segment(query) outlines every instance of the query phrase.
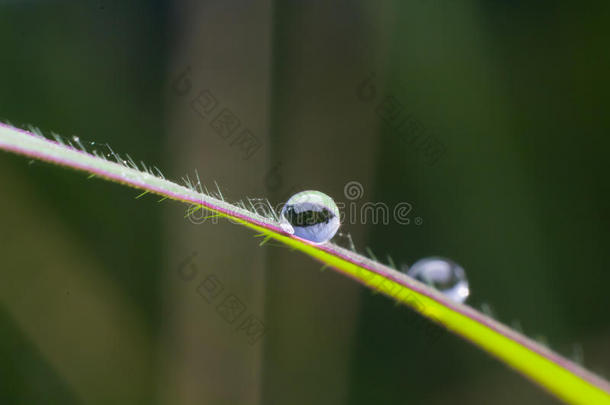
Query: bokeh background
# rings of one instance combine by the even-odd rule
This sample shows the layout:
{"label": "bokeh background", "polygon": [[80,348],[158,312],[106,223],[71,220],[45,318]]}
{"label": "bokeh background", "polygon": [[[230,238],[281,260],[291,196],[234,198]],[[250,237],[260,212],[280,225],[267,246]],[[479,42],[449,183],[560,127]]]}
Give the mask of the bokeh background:
{"label": "bokeh background", "polygon": [[[159,167],[168,178],[194,177],[195,169],[209,188],[217,181],[227,199],[266,197],[275,205],[302,189],[318,189],[345,203],[411,204],[410,224],[346,221],[335,241],[347,246],[349,232],[359,250],[370,247],[381,260],[389,254],[396,263],[410,264],[421,257],[440,255],[452,258],[466,268],[472,292],[469,302],[607,378],[610,372],[609,257],[609,131],[610,3],[605,2],[465,0],[353,1],[7,1],[0,1],[0,119],[90,141]],[[261,247],[250,231],[226,222],[195,224],[184,218],[186,206],[148,196],[135,199],[139,192],[68,170],[0,153],[0,404],[371,404],[555,404],[559,402],[474,346],[423,321],[415,314],[300,255],[269,243]],[[255,151],[213,129],[214,116],[225,108],[257,142]],[[245,307],[242,320],[225,320],[218,305],[231,295]],[[254,343],[238,326],[247,315],[263,321],[265,334]],[[208,303],[200,285],[212,277],[223,293]],[[364,192],[357,200],[348,200],[343,187],[355,180]],[[195,100],[215,100],[214,114],[202,114]]]}

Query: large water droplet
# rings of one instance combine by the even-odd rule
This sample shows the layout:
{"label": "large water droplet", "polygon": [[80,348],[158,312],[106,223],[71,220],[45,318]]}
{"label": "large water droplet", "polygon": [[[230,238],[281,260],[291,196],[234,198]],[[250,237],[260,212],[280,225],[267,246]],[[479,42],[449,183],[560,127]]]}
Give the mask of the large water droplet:
{"label": "large water droplet", "polygon": [[451,260],[439,257],[432,257],[422,259],[413,264],[407,272],[408,275],[433,287],[438,290],[452,300],[461,303],[465,301],[470,293],[467,279],[463,268]]}
{"label": "large water droplet", "polygon": [[338,208],[332,198],[325,194],[317,191],[303,191],[292,196],[286,203],[282,209],[280,223],[281,227],[287,232],[317,244],[325,243],[334,236],[340,225],[340,216]]}

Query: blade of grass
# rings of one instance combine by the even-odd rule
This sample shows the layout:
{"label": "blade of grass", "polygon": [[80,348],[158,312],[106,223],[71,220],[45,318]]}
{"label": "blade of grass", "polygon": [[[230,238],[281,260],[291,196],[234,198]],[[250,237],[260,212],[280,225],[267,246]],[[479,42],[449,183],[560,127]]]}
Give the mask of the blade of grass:
{"label": "blade of grass", "polygon": [[194,187],[185,187],[147,172],[142,172],[132,167],[107,160],[103,157],[93,156],[80,150],[4,124],[0,124],[0,149],[86,172],[101,178],[120,183],[170,199],[197,205],[265,235],[265,239],[272,238],[311,256],[324,264],[374,290],[382,293],[410,307],[424,316],[480,347],[569,404],[605,405],[610,403],[610,384],[605,380],[527,337],[466,305],[455,303],[433,289],[388,266],[331,243],[316,245],[284,232],[273,216],[267,217],[226,202],[220,193],[221,199],[200,192]]}

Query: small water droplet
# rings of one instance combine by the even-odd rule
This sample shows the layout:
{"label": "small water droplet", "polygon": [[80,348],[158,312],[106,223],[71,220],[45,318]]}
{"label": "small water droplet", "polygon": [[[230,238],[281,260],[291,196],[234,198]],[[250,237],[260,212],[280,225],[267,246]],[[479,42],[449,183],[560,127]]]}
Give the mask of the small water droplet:
{"label": "small water droplet", "polygon": [[465,301],[469,295],[469,287],[465,272],[461,266],[451,260],[439,257],[432,257],[422,259],[413,264],[407,272],[408,275],[435,288],[452,300],[461,303]]}
{"label": "small water droplet", "polygon": [[340,225],[340,217],[338,208],[332,198],[325,194],[317,191],[304,191],[291,196],[282,209],[281,214],[280,225],[286,232],[307,240],[317,244],[325,243],[331,239],[337,231]]}
{"label": "small water droplet", "polygon": [[80,140],[81,139],[77,136],[73,136],[72,138],[75,142],[79,142]]}

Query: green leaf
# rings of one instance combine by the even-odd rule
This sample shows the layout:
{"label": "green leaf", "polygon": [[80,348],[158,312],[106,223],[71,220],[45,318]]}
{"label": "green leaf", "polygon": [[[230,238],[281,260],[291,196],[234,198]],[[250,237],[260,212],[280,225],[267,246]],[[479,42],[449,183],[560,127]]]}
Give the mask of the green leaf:
{"label": "green leaf", "polygon": [[272,215],[264,216],[257,213],[202,192],[197,175],[197,185],[187,181],[187,187],[171,182],[147,169],[143,172],[134,164],[130,164],[114,153],[116,162],[110,161],[103,155],[94,156],[73,146],[48,140],[38,133],[34,134],[0,123],[0,149],[86,172],[93,176],[124,184],[142,190],[138,198],[148,193],[191,204],[190,214],[202,208],[256,231],[264,236],[262,244],[272,238],[313,258],[364,285],[410,307],[433,322],[468,340],[538,384],[559,398],[570,404],[602,405],[610,404],[610,385],[607,381],[523,335],[466,305],[455,303],[433,289],[388,266],[331,243],[316,245],[284,232]]}

